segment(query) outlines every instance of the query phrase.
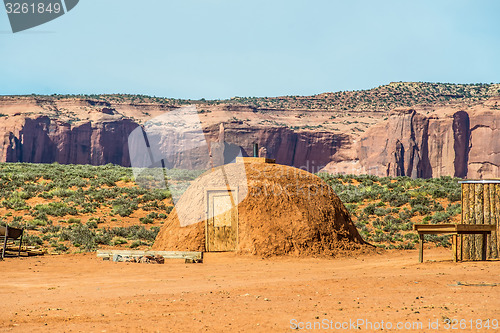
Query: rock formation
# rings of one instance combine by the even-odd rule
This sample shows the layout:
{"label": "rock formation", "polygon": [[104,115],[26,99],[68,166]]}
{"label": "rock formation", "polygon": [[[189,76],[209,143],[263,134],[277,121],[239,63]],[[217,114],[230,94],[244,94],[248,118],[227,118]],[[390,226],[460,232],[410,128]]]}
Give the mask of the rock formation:
{"label": "rock formation", "polygon": [[128,119],[104,122],[87,122],[74,126],[70,124],[51,119],[45,115],[34,119],[25,118],[22,125],[4,134],[3,144],[0,148],[0,155],[3,162],[50,163],[57,162],[63,164],[87,164],[100,165],[110,163],[122,165],[130,165],[127,146],[127,139],[130,132],[139,125]]}
{"label": "rock formation", "polygon": [[[390,115],[388,120],[373,126],[362,136],[356,146],[355,163],[367,173],[383,176],[407,176],[415,178],[420,177],[425,178],[447,176],[474,178],[488,178],[500,176],[500,142],[500,131],[499,127],[500,113],[484,106],[465,110],[439,109],[431,113],[417,112],[414,108],[401,109],[397,110]],[[490,100],[490,104],[497,105],[497,100]],[[327,170],[335,165],[327,165]]]}
{"label": "rock formation", "polygon": [[[275,159],[277,163],[304,169],[314,173],[320,170],[335,173],[372,174],[383,176],[435,177],[450,176],[473,178],[500,177],[500,129],[500,85],[463,86],[459,85],[432,85],[432,97],[425,97],[430,85],[397,83],[363,92],[325,94],[307,97],[266,98],[243,100],[195,102],[207,145],[199,149],[182,151],[182,137],[167,129],[162,130],[158,149],[169,154],[168,167],[206,169],[210,167],[210,150],[240,151],[246,156],[251,156],[254,142],[264,149],[258,153]],[[79,164],[100,164],[113,163],[129,167],[128,136],[137,126],[189,102],[133,96],[110,95],[105,97],[62,96],[0,96],[0,162],[17,162]],[[389,106],[381,102],[388,98],[392,99],[390,105],[407,104],[414,100],[421,104],[388,110]],[[425,99],[431,100],[430,104],[422,104]]]}

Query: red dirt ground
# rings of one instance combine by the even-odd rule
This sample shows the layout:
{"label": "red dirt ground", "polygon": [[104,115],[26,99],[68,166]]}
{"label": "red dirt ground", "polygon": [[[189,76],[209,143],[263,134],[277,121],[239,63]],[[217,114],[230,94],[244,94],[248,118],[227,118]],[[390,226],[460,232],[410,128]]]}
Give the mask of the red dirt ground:
{"label": "red dirt ground", "polygon": [[[367,254],[349,258],[324,259],[279,257],[266,259],[229,253],[207,253],[204,264],[188,264],[175,260],[159,265],[128,263],[115,263],[98,259],[95,254],[84,254],[7,259],[0,263],[0,331],[27,332],[219,332],[224,331],[239,332],[290,332],[295,323],[329,320],[336,322],[363,319],[374,325],[378,322],[421,322],[423,329],[401,330],[408,332],[443,332],[445,318],[472,320],[500,319],[500,261],[452,263],[450,250],[435,248],[424,251],[426,263],[417,264],[418,251],[385,251],[379,254]],[[365,331],[377,331],[362,325],[358,330],[325,330],[332,332]],[[439,321],[439,330],[428,329],[428,320]],[[449,331],[495,331],[470,329],[447,330]]]}

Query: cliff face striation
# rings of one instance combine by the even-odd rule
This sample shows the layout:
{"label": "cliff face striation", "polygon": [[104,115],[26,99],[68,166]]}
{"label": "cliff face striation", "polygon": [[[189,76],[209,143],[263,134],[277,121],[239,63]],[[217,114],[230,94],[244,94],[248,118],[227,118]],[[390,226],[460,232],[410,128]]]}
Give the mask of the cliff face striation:
{"label": "cliff face striation", "polygon": [[[371,127],[360,139],[355,148],[356,152],[356,162],[359,169],[371,174],[382,176],[403,176],[428,178],[433,177],[448,176],[474,178],[500,177],[500,131],[499,127],[500,114],[493,106],[500,105],[500,100],[492,99],[486,105],[478,106],[464,110],[444,109],[431,112],[418,112],[412,108],[397,110],[391,114],[387,120]],[[335,167],[331,165],[326,169]]]}
{"label": "cliff face striation", "polygon": [[[128,145],[128,137],[134,129],[155,117],[178,107],[152,104],[141,105],[105,103],[91,100],[79,99],[57,101],[45,100],[37,100],[29,97],[11,98],[0,100],[0,111],[1,116],[0,134],[3,138],[0,145],[0,162],[13,162],[77,164],[87,164],[98,165],[110,163],[126,166],[131,166]],[[258,143],[260,147],[264,147],[267,155],[276,159],[278,163],[304,168],[313,172],[317,172],[331,161],[340,147],[351,145],[349,135],[326,130],[307,130],[295,121],[295,127],[266,122],[270,112],[264,113],[255,112],[255,108],[222,105],[213,107],[209,111],[199,108],[203,131],[208,147],[184,151],[183,145],[191,133],[187,133],[183,136],[174,128],[164,127],[159,131],[158,150],[168,156],[167,166],[173,168],[185,168],[206,169],[210,167],[208,148],[226,142],[224,149],[238,148],[245,156],[252,156],[253,143]],[[308,123],[309,121],[294,117],[294,119]],[[245,117],[246,121],[233,119],[237,117],[241,118]]]}
{"label": "cliff face striation", "polygon": [[264,156],[276,159],[277,163],[298,167],[312,172],[325,171],[334,173],[371,174],[382,176],[436,177],[447,176],[474,178],[500,177],[500,89],[500,85],[450,85],[407,83],[396,83],[366,91],[330,93],[306,97],[294,96],[271,98],[237,98],[225,101],[185,101],[142,96],[111,95],[95,96],[0,96],[0,162],[60,163],[65,164],[91,164],[95,165],[111,163],[127,166],[131,165],[128,147],[128,137],[133,130],[151,120],[183,105],[195,104],[207,145],[197,149],[185,150],[183,144],[190,133],[183,136],[175,132],[175,125],[160,129],[157,149],[162,153],[167,153],[166,163],[169,168],[187,168],[206,169],[211,166],[209,158],[210,151],[221,149],[233,152],[242,152],[244,156],[252,156],[252,144],[258,143]]}
{"label": "cliff face striation", "polygon": [[87,122],[73,126],[67,123],[53,120],[46,116],[42,116],[34,119],[25,118],[23,123],[4,134],[3,144],[0,148],[0,160],[7,162],[50,163],[57,162],[63,164],[89,164],[98,165],[110,163],[122,165],[130,165],[127,146],[127,138],[130,132],[139,125],[128,119],[95,123]]}

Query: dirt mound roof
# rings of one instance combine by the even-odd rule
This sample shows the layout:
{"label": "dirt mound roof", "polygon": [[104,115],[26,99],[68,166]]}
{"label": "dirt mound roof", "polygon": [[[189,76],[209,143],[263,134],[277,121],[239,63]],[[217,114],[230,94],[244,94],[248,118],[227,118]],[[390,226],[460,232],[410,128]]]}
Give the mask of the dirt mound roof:
{"label": "dirt mound roof", "polygon": [[331,187],[318,177],[308,172],[288,166],[264,163],[232,163],[207,172],[194,181],[182,196],[160,231],[153,246],[154,250],[206,251],[206,227],[211,218],[207,202],[207,190],[218,188],[238,188],[232,207],[237,207],[237,243],[235,251],[265,256],[290,254],[295,255],[334,255],[339,252],[361,249],[365,243],[352,223],[349,213]]}

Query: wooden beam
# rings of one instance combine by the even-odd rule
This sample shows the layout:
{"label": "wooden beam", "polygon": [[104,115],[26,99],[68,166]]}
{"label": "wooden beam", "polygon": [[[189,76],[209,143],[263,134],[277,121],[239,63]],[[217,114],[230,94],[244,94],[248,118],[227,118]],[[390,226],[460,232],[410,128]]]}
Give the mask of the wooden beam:
{"label": "wooden beam", "polygon": [[461,233],[465,234],[470,233],[475,233],[490,232],[495,230],[496,226],[484,224],[480,225],[456,224],[415,224],[413,229],[420,233],[430,234],[437,233]]}

